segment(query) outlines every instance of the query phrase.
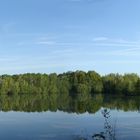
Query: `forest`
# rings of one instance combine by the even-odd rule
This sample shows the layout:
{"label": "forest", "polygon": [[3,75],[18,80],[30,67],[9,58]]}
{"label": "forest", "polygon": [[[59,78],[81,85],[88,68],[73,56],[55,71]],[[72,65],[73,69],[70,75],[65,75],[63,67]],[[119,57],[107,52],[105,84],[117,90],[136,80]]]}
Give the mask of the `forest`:
{"label": "forest", "polygon": [[36,73],[38,74],[30,73],[15,75],[1,75],[0,78],[0,95],[16,95],[29,94],[33,94],[37,95],[40,94],[46,96],[54,96],[58,95],[69,96],[76,98],[85,98],[89,96],[94,96],[92,95],[101,93],[105,94],[122,95],[128,96],[139,95],[140,95],[140,77],[136,74],[135,73],[120,75],[122,74],[113,74],[113,73],[106,75],[102,76],[96,72],[94,71],[90,71],[86,72],[82,71],[77,71],[73,72],[68,72],[61,74],[52,73],[50,74],[44,74]]}

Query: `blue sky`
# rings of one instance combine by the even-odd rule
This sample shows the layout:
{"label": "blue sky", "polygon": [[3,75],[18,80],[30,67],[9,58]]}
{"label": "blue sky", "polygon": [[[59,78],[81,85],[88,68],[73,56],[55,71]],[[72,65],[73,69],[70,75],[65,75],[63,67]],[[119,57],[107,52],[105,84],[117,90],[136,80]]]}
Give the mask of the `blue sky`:
{"label": "blue sky", "polygon": [[10,74],[31,72],[50,73],[55,72],[59,73],[74,70],[82,70],[86,71],[91,70],[95,70],[101,74],[105,74],[113,72],[126,73],[131,72],[140,73],[140,22],[140,7],[139,9],[140,1],[138,0],[0,0],[0,70],[0,74]]}

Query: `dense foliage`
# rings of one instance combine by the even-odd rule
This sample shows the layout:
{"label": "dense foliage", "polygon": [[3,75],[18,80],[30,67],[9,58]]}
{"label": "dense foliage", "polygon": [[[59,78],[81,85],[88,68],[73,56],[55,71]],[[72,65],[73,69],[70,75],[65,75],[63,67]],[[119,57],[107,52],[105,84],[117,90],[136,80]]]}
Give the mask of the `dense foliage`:
{"label": "dense foliage", "polygon": [[86,98],[96,93],[117,94],[129,95],[133,95],[140,94],[140,77],[136,74],[127,74],[123,75],[117,74],[111,74],[103,76],[100,75],[94,71],[85,72],[81,71],[78,71],[74,72],[69,72],[57,75],[56,73],[48,74],[50,75],[44,74],[32,74],[30,73],[18,75],[4,75],[0,76],[0,94],[3,95],[11,95],[32,94],[42,94],[46,96],[51,96],[55,97],[58,94],[63,94],[63,96],[69,96],[79,98]]}

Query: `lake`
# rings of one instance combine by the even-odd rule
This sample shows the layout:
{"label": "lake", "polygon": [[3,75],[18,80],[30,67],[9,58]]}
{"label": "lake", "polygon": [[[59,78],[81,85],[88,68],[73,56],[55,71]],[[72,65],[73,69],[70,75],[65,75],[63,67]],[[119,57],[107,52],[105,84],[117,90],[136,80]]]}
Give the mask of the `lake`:
{"label": "lake", "polygon": [[84,100],[74,99],[69,98],[65,99],[59,98],[54,98],[38,96],[29,96],[7,96],[1,97],[0,102],[0,106],[1,110],[0,115],[0,139],[7,140],[60,140],[93,140],[97,139],[104,140],[102,139],[113,140],[133,140],[131,139],[140,140],[140,115],[139,110],[140,106],[139,99],[140,97],[122,97],[97,95]]}

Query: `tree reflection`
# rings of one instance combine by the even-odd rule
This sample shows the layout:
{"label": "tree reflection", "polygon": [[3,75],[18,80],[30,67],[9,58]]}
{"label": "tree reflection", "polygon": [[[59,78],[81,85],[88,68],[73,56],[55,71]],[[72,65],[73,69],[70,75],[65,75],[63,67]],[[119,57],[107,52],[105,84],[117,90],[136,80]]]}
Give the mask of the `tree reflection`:
{"label": "tree reflection", "polygon": [[[39,94],[37,95],[31,94],[29,95],[12,95],[8,96],[2,95],[0,97],[0,111],[16,111],[33,112],[37,112],[52,111],[56,111],[58,110],[70,113],[75,113],[79,114],[87,112],[89,113],[93,113],[93,114],[99,111],[102,107],[106,108],[123,110],[124,111],[140,111],[140,101],[139,103],[140,97],[132,97],[126,98],[113,96],[106,96],[108,97],[98,94],[99,95],[89,96],[85,99],[85,98],[81,100],[82,99],[72,97],[67,95],[63,96],[62,95],[62,94],[55,96],[52,95],[46,96]],[[105,112],[108,113],[110,112]]]}

